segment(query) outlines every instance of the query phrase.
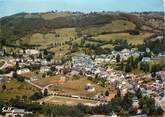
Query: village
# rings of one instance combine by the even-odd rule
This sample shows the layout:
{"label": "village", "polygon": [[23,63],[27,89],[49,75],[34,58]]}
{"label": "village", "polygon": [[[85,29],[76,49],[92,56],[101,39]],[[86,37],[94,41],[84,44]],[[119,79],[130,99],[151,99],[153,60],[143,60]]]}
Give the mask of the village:
{"label": "village", "polygon": [[[19,81],[24,81],[29,84],[38,89],[42,92],[47,92],[46,98],[40,100],[39,103],[59,104],[63,104],[74,105],[80,103],[90,106],[96,106],[101,104],[105,104],[115,98],[116,93],[116,89],[120,90],[122,96],[125,96],[128,92],[135,93],[140,90],[143,97],[144,96],[148,96],[154,98],[157,106],[161,107],[165,112],[165,105],[164,107],[165,100],[164,95],[165,97],[165,71],[161,71],[157,72],[153,75],[149,73],[145,74],[137,75],[133,73],[127,73],[123,71],[116,70],[111,66],[107,66],[107,64],[114,65],[120,61],[125,61],[132,57],[136,58],[146,53],[151,53],[150,49],[146,48],[145,52],[140,52],[136,47],[131,49],[124,49],[120,51],[113,51],[109,54],[103,54],[94,56],[90,56],[83,53],[78,53],[71,57],[71,59],[65,62],[57,62],[52,59],[53,53],[50,53],[45,50],[40,51],[36,49],[20,49],[17,53],[11,54],[7,54],[3,49],[1,52],[1,61],[2,65],[0,67],[1,72],[0,77],[0,84],[4,86],[4,84],[12,82],[14,76]],[[141,58],[141,62],[151,62],[155,56],[153,53],[151,56],[145,56]],[[139,101],[136,96],[132,99],[134,108],[139,108]],[[164,54],[161,53],[157,56],[164,57]],[[137,115],[141,113],[140,108],[137,112]],[[62,99],[63,98],[67,98],[66,102]],[[73,85],[72,88],[68,85],[69,84]]]}

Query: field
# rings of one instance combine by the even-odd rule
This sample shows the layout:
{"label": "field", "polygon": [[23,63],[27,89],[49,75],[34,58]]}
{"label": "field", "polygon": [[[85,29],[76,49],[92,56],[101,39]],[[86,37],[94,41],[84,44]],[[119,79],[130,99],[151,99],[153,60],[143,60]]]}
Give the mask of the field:
{"label": "field", "polygon": [[35,33],[31,35],[28,35],[24,37],[17,41],[17,44],[22,44],[37,45],[41,46],[41,48],[46,48],[51,45],[59,46],[60,45],[64,45],[66,41],[69,41],[71,37],[72,38],[74,38],[78,35],[77,34],[75,30],[75,28],[63,28],[59,29],[56,29],[52,30],[48,33],[45,34],[41,33]]}
{"label": "field", "polygon": [[96,39],[101,40],[107,41],[112,40],[127,40],[128,42],[128,43],[136,45],[138,44],[142,44],[146,38],[152,35],[152,33],[142,33],[139,35],[131,35],[128,33],[116,33],[112,34],[108,34],[96,36]]}
{"label": "field", "polygon": [[84,34],[98,35],[103,33],[107,33],[112,32],[110,33],[116,32],[120,32],[124,31],[133,30],[136,28],[136,25],[133,23],[129,21],[121,20],[114,20],[116,21],[112,21],[112,23],[103,25],[94,26],[90,27],[85,27],[78,30],[81,30],[81,33]]}
{"label": "field", "polygon": [[[94,84],[89,80],[88,80],[85,78],[80,78],[82,79],[74,80],[69,80],[67,81],[62,85],[53,86],[51,89],[55,91],[59,90],[59,92],[64,93],[72,94],[75,95],[88,96],[90,97],[102,92],[106,90],[105,88],[99,85],[95,84]],[[95,88],[95,91],[93,92],[87,92],[85,89],[85,87],[88,83],[93,84]]]}
{"label": "field", "polygon": [[8,100],[17,96],[24,96],[24,95],[28,97],[32,95],[34,92],[38,91],[37,89],[28,84],[24,82],[19,82],[15,80],[13,80],[10,82],[5,84],[6,86],[6,90],[2,91],[2,85],[0,85],[0,92],[1,90],[0,95],[0,100]]}
{"label": "field", "polygon": [[[61,93],[66,93],[75,95],[88,96],[93,96],[106,90],[107,89],[97,84],[94,84],[93,82],[82,76],[81,75],[79,79],[72,79],[66,76],[65,79],[64,83],[62,84],[60,84],[61,80],[60,80],[62,76],[60,75],[54,76],[43,78],[42,79],[41,75],[38,75],[38,80],[32,82],[38,85],[43,87],[50,84],[55,84],[49,88],[51,89],[49,90]],[[95,91],[93,92],[88,92],[85,90],[85,86],[89,83],[93,85],[94,85],[95,89]]]}
{"label": "field", "polygon": [[51,76],[53,77],[40,78],[39,79],[39,80],[33,82],[36,84],[40,86],[44,86],[43,87],[50,84],[55,84],[60,80],[60,76]]}
{"label": "field", "polygon": [[56,104],[63,105],[63,104],[72,106],[74,105],[81,104],[79,103],[86,105],[90,105],[88,106],[92,105],[96,105],[97,103],[97,101],[89,100],[82,99],[70,98],[66,97],[54,96],[51,96],[44,98],[40,100],[39,101],[39,102],[43,102],[49,104]]}

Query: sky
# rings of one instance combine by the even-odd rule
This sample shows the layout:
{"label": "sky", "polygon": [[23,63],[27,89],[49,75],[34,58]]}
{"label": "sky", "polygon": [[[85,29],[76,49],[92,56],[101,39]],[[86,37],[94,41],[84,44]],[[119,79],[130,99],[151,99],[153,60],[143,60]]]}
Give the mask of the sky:
{"label": "sky", "polygon": [[140,11],[138,12],[145,11],[164,11],[164,7],[163,0],[0,0],[0,17],[6,16],[22,12],[43,12],[55,10],[62,11],[77,11],[86,12],[97,11],[95,12],[104,11],[118,11],[129,12]]}

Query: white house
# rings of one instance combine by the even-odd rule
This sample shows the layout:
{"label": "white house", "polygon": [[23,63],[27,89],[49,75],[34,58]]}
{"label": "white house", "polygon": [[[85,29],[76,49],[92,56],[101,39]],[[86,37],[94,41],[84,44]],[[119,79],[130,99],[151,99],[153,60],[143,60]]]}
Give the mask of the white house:
{"label": "white house", "polygon": [[26,49],[25,52],[27,55],[34,55],[39,54],[39,51],[34,49]]}
{"label": "white house", "polygon": [[26,68],[22,68],[24,69],[17,70],[17,74],[21,75],[22,74],[29,73],[30,71],[30,69]]}
{"label": "white house", "polygon": [[93,85],[89,83],[85,86],[85,90],[89,92],[94,92],[95,90],[95,89],[94,85]]}
{"label": "white house", "polygon": [[43,73],[45,73],[50,71],[50,67],[46,66],[44,66],[40,68],[40,72]]}

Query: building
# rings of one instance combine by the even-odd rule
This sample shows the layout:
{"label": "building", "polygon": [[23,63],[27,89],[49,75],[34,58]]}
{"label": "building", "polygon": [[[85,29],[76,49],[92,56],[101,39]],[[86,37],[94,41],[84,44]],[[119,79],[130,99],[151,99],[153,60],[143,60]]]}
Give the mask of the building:
{"label": "building", "polygon": [[17,74],[19,75],[23,74],[31,72],[30,71],[30,69],[26,68],[22,68],[24,69],[17,70]]}
{"label": "building", "polygon": [[142,60],[143,62],[147,62],[151,61],[151,58],[149,57],[143,57]]}
{"label": "building", "polygon": [[137,97],[133,97],[132,101],[133,103],[132,104],[133,108],[138,108],[139,106],[139,101]]}
{"label": "building", "polygon": [[34,49],[29,49],[25,50],[25,53],[28,55],[35,55],[39,54],[39,51]]}
{"label": "building", "polygon": [[50,67],[46,66],[44,66],[40,68],[40,72],[42,73],[46,73],[50,71],[51,71]]}
{"label": "building", "polygon": [[89,92],[94,92],[95,90],[95,89],[94,85],[93,85],[89,83],[85,86],[85,90]]}

